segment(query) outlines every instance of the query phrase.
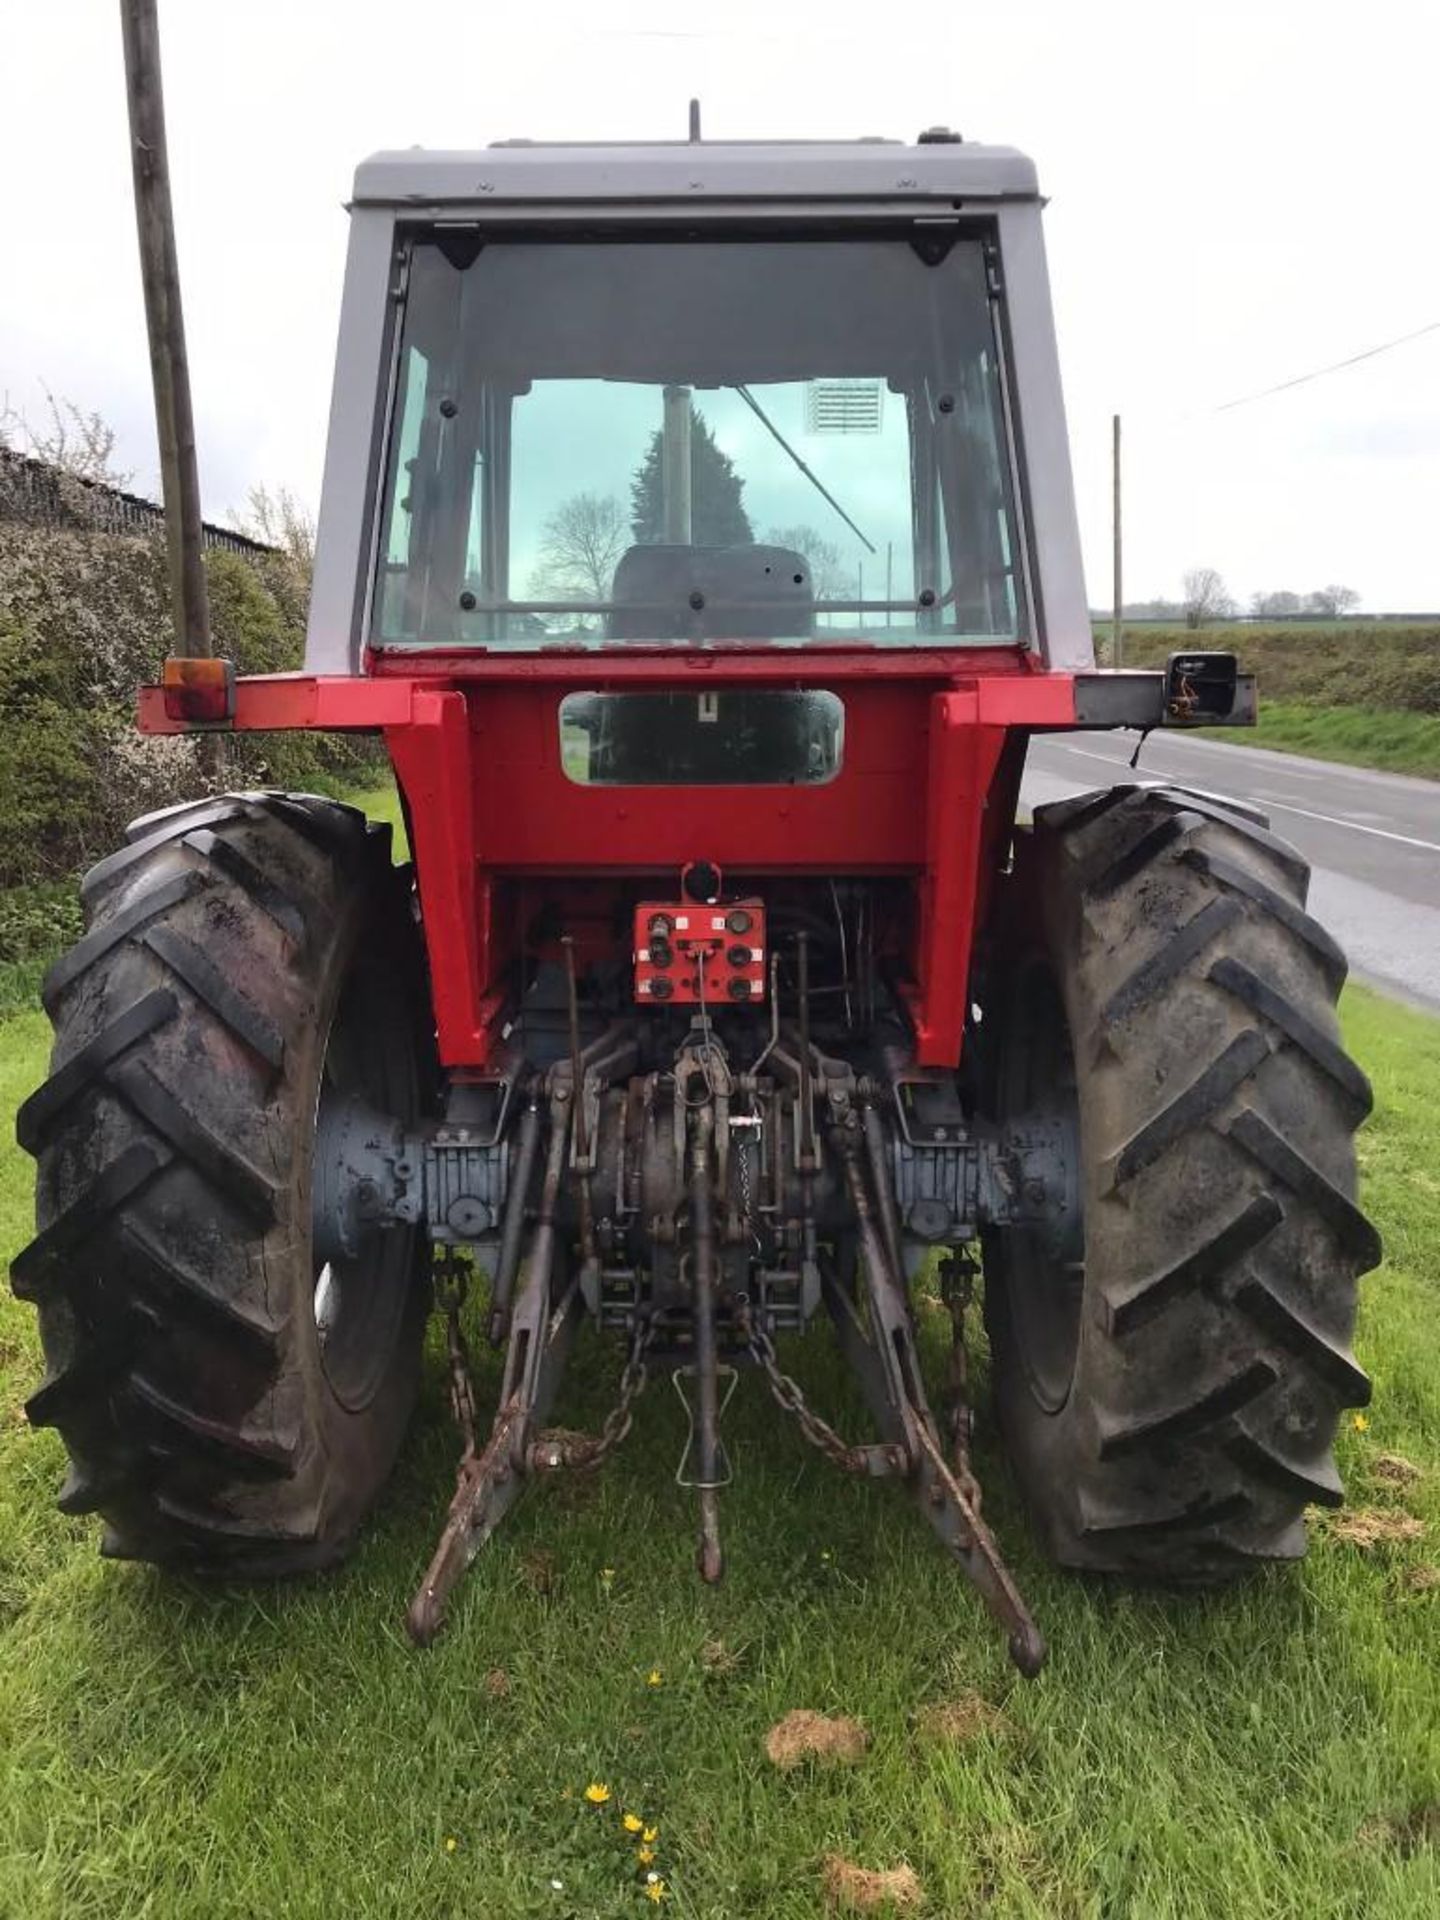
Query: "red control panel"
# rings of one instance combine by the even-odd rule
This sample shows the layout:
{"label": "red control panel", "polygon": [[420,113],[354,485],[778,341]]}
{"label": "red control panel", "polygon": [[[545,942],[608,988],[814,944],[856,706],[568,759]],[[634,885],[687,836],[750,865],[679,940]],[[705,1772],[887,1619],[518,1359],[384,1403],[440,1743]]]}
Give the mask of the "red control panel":
{"label": "red control panel", "polygon": [[638,1002],[704,1004],[711,1010],[765,999],[765,915],[762,901],[749,899],[723,904],[642,902],[634,912],[635,996]]}

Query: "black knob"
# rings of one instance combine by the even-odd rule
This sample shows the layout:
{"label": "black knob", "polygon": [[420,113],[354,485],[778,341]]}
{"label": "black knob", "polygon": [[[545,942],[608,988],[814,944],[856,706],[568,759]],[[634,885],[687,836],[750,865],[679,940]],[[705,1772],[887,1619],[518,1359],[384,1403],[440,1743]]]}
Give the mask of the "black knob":
{"label": "black knob", "polygon": [[699,860],[690,864],[683,876],[684,891],[690,900],[701,903],[711,903],[717,899],[722,882],[719,869],[709,860]]}

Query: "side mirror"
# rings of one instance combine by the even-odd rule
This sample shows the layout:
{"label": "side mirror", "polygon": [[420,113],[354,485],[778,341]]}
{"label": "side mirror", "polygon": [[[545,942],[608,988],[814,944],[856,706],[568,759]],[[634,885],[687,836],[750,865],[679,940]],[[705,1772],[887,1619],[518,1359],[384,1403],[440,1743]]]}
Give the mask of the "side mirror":
{"label": "side mirror", "polygon": [[1164,691],[1164,718],[1166,724],[1176,725],[1212,723],[1230,718],[1235,710],[1239,675],[1236,655],[1230,652],[1192,651],[1172,654],[1167,663]]}

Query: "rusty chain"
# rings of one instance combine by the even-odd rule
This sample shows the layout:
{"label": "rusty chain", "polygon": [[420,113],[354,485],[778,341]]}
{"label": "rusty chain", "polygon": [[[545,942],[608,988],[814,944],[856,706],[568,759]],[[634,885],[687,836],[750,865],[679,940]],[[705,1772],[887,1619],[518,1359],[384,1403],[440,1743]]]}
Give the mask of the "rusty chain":
{"label": "rusty chain", "polygon": [[734,1310],[736,1325],[752,1357],[764,1372],[773,1397],[780,1407],[795,1418],[805,1438],[842,1471],[860,1474],[869,1472],[866,1450],[849,1445],[832,1427],[810,1408],[798,1383],[780,1368],[773,1342],[768,1334],[752,1317],[748,1300],[736,1298]]}
{"label": "rusty chain", "polygon": [[[532,1448],[532,1465],[542,1469],[588,1469],[599,1466],[627,1437],[633,1425],[634,1405],[648,1383],[647,1354],[653,1339],[653,1323],[646,1317],[637,1319],[615,1401],[595,1435],[557,1431],[540,1435]],[[945,1261],[941,1267],[942,1295],[951,1316],[953,1339],[949,1370],[950,1397],[945,1418],[957,1480],[975,1514],[981,1510],[981,1490],[970,1463],[971,1412],[968,1403],[968,1371],[964,1339],[965,1313],[973,1298],[974,1262],[963,1253]],[[798,1382],[780,1368],[773,1341],[754,1319],[747,1301],[736,1301],[736,1325],[750,1353],[763,1372],[776,1403],[796,1420],[806,1440],[844,1472],[867,1474],[866,1449],[852,1446],[810,1407]],[[434,1304],[446,1321],[450,1404],[468,1456],[475,1454],[477,1443],[477,1404],[469,1351],[460,1316],[469,1290],[465,1264],[454,1251],[439,1251],[434,1266]]]}
{"label": "rusty chain", "polygon": [[742,1136],[737,1142],[738,1179],[740,1188],[742,1224],[748,1239],[758,1247],[759,1243],[754,1221],[752,1185],[750,1167],[750,1141]]}
{"label": "rusty chain", "polygon": [[537,1470],[590,1469],[598,1466],[624,1441],[632,1428],[634,1404],[648,1383],[647,1353],[655,1335],[651,1317],[637,1315],[616,1401],[602,1421],[598,1434],[582,1434],[556,1429],[539,1435],[529,1451],[530,1464]]}
{"label": "rusty chain", "polygon": [[449,1389],[452,1411],[462,1436],[466,1456],[475,1454],[477,1439],[477,1409],[470,1355],[460,1316],[468,1293],[468,1279],[465,1264],[453,1248],[436,1251],[432,1271],[435,1309],[445,1318],[449,1369]]}
{"label": "rusty chain", "polygon": [[758,1112],[732,1120],[731,1125],[739,1131],[736,1145],[742,1226],[750,1243],[758,1254],[763,1254],[763,1244],[755,1211],[751,1159],[752,1145],[763,1169],[764,1135],[763,1122]]}
{"label": "rusty chain", "polygon": [[963,1248],[942,1261],[940,1270],[942,1298],[951,1316],[952,1344],[948,1373],[950,1392],[945,1421],[951,1445],[955,1476],[976,1516],[980,1513],[982,1494],[969,1460],[973,1421],[968,1398],[969,1382],[965,1335],[965,1315],[972,1300],[977,1264]]}
{"label": "rusty chain", "polygon": [[[649,1316],[637,1318],[615,1404],[606,1415],[597,1434],[579,1434],[559,1430],[539,1435],[531,1450],[531,1464],[538,1469],[587,1468],[599,1465],[627,1436],[633,1423],[633,1407],[648,1382],[646,1355],[654,1337]],[[453,1249],[436,1251],[432,1275],[435,1310],[445,1319],[449,1370],[449,1395],[453,1415],[462,1437],[465,1457],[474,1458],[478,1449],[477,1400],[468,1345],[460,1317],[469,1291],[466,1265]]]}

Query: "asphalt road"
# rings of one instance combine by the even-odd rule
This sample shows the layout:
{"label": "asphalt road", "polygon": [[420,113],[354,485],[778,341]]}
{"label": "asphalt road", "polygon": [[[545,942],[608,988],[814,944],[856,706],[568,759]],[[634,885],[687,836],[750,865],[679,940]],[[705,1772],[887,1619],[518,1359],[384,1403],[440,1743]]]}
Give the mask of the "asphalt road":
{"label": "asphalt road", "polygon": [[1132,733],[1083,733],[1047,736],[1031,744],[1022,798],[1030,807],[1125,780],[1171,780],[1256,804],[1269,814],[1273,829],[1296,846],[1313,865],[1309,909],[1330,929],[1349,955],[1353,975],[1390,993],[1440,1013],[1440,784],[1174,733],[1148,736],[1134,774],[1127,767],[1137,736]]}

